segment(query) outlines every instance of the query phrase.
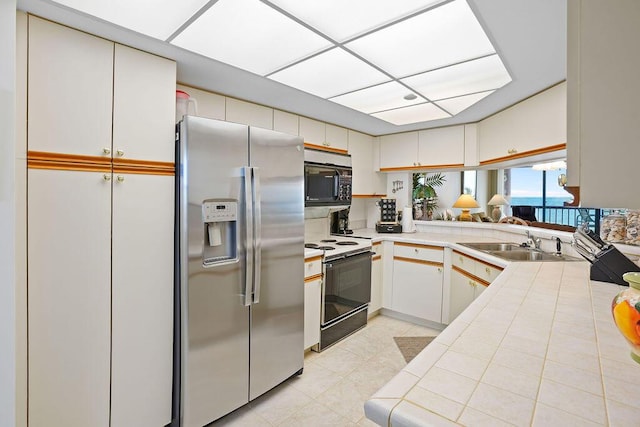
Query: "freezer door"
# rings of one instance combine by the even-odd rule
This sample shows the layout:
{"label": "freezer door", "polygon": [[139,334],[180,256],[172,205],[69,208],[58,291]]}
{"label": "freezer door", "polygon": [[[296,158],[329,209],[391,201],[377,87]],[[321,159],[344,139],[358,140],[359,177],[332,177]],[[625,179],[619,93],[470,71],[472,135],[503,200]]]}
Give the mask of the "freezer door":
{"label": "freezer door", "polygon": [[[203,426],[228,413],[248,402],[249,366],[249,308],[244,305],[243,292],[245,281],[244,272],[246,260],[243,186],[244,188],[243,168],[248,163],[248,127],[196,117],[186,117],[180,129],[179,161],[178,210],[180,232],[181,322],[182,426]],[[236,239],[238,262],[205,265],[206,253],[211,247],[203,212],[203,201],[215,199],[238,200],[238,235]]]}
{"label": "freezer door", "polygon": [[250,390],[250,400],[254,399],[290,377],[303,367],[304,284],[304,217],[303,142],[301,138],[263,129],[250,127],[250,166],[256,170],[256,205],[255,257],[256,281],[251,309]]}

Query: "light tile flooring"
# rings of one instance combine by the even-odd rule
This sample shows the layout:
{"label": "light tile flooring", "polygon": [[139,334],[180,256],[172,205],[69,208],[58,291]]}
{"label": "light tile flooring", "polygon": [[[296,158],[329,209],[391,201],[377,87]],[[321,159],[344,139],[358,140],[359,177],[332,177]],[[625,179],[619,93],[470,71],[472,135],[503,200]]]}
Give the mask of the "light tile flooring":
{"label": "light tile flooring", "polygon": [[252,427],[271,426],[376,426],[364,417],[364,402],[383,385],[399,372],[406,364],[392,337],[400,336],[436,336],[439,331],[380,315],[370,319],[367,326],[339,343],[321,353],[309,352],[305,355],[303,375],[292,378],[259,398],[214,423],[215,426],[248,426]]}

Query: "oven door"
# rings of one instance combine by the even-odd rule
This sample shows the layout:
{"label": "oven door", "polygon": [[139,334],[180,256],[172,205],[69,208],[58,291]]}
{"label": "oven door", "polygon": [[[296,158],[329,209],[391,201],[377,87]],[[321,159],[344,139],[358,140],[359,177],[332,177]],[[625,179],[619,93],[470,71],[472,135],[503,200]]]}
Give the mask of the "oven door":
{"label": "oven door", "polygon": [[370,302],[371,296],[371,266],[372,252],[363,253],[332,261],[325,262],[325,275],[323,283],[322,300],[323,305],[321,322],[322,326],[338,321]]}

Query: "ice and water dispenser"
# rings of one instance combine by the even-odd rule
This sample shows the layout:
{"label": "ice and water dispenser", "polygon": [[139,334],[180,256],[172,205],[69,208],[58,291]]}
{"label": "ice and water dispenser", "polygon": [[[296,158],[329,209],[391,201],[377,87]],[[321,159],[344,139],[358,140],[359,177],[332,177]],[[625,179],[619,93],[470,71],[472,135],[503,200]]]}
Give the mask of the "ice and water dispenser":
{"label": "ice and water dispenser", "polygon": [[204,227],[204,238],[203,265],[210,266],[238,261],[237,250],[237,210],[238,204],[236,199],[211,199],[203,201],[202,207],[202,211]]}

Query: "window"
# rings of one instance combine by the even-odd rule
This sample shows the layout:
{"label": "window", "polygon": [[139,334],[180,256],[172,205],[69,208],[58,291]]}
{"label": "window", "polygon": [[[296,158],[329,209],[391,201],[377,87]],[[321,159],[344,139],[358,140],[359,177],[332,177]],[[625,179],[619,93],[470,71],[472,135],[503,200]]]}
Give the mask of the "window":
{"label": "window", "polygon": [[462,187],[460,193],[463,194],[470,194],[476,200],[477,186],[477,175],[476,171],[461,171],[462,177],[461,181]]}

